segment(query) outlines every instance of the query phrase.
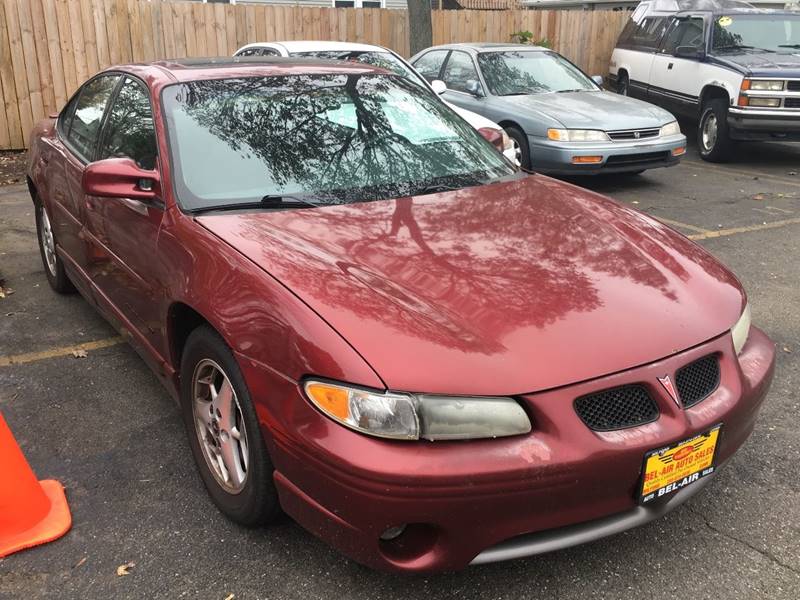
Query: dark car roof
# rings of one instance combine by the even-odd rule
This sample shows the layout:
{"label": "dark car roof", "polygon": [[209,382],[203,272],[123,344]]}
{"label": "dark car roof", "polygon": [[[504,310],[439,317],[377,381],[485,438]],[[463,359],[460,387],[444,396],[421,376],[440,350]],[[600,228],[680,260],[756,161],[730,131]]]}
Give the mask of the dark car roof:
{"label": "dark car roof", "polygon": [[193,58],[118,65],[107,69],[113,71],[125,71],[140,77],[155,86],[178,82],[239,77],[249,77],[306,74],[334,74],[338,73],[357,74],[392,74],[387,70],[367,64],[315,58],[287,57],[220,57],[216,58]]}

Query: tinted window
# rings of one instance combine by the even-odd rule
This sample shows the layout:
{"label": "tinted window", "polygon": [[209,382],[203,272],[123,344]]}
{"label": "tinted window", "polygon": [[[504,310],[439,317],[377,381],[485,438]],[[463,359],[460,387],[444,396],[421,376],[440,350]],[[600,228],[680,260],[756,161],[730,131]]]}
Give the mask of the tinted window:
{"label": "tinted window", "polygon": [[516,172],[489,143],[430,92],[404,78],[392,75],[333,74],[259,77],[188,82],[167,87],[163,93],[178,199],[185,208],[194,209],[257,202],[265,195],[301,197],[320,204],[338,204],[419,194],[434,186],[454,188],[485,183]]}
{"label": "tinted window", "polygon": [[416,70],[427,80],[431,81],[439,78],[439,74],[443,63],[448,53],[447,49],[446,50],[432,51],[425,54],[418,58],[413,64]]}
{"label": "tinted window", "polygon": [[470,56],[463,52],[453,51],[448,60],[444,71],[443,78],[449,89],[463,92],[467,92],[467,83],[470,81],[478,81],[478,77],[476,69]]}
{"label": "tinted window", "polygon": [[584,74],[568,61],[556,53],[539,51],[509,51],[505,52],[483,52],[478,55],[478,62],[489,90],[496,96],[570,91],[596,90],[597,86]]}
{"label": "tinted window", "polygon": [[668,23],[667,19],[663,17],[649,17],[642,20],[631,32],[631,36],[627,42],[628,45],[633,46],[639,49],[656,49],[660,40]]}
{"label": "tinted window", "polygon": [[120,76],[116,75],[98,77],[84,85],[78,98],[74,114],[66,137],[76,152],[87,160],[92,160],[104,113],[109,99]]}
{"label": "tinted window", "polygon": [[675,50],[679,47],[688,46],[688,47],[699,48],[703,47],[704,29],[704,22],[702,18],[690,18],[686,19],[675,20],[669,32],[666,37],[663,47],[663,51],[670,54],[674,54]]}
{"label": "tinted window", "polygon": [[157,149],[154,125],[148,93],[143,86],[131,78],[127,78],[110,108],[98,157],[100,159],[126,157],[133,159],[141,168],[151,170],[156,166]]}

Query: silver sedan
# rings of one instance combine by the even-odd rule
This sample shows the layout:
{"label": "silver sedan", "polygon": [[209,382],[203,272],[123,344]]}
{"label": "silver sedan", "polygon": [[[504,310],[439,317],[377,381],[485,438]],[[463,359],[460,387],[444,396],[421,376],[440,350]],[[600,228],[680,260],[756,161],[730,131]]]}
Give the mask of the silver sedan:
{"label": "silver sedan", "polygon": [[627,172],[639,173],[647,169],[676,165],[686,150],[686,139],[672,114],[651,104],[605,91],[600,86],[602,78],[590,78],[564,57],[546,48],[515,44],[474,43],[441,45],[427,49],[412,57],[411,62],[428,81],[442,80],[447,88],[442,95],[451,103],[484,116],[500,124],[518,147],[522,166],[553,174],[589,174]]}

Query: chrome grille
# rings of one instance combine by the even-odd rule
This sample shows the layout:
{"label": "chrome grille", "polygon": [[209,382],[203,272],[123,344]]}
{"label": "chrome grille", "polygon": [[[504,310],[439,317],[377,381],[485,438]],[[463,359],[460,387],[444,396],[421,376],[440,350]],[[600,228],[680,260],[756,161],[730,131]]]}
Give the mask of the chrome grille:
{"label": "chrome grille", "polygon": [[789,80],[791,81],[787,81],[787,90],[790,91],[800,91],[800,80]]}
{"label": "chrome grille", "polygon": [[661,128],[650,128],[648,129],[635,129],[611,131],[607,132],[608,137],[615,141],[632,141],[649,138],[658,137]]}

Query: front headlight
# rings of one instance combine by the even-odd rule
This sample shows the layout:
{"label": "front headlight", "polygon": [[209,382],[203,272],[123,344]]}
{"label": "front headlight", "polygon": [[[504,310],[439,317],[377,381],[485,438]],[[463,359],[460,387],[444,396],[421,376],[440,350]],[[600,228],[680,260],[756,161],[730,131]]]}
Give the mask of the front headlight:
{"label": "front headlight", "polygon": [[737,355],[740,353],[748,338],[751,325],[751,313],[749,304],[747,304],[742,314],[737,322],[731,330],[734,348]]}
{"label": "front headlight", "polygon": [[587,142],[608,141],[610,139],[604,131],[598,130],[559,129],[547,129],[547,138],[554,141],[569,142]]}
{"label": "front headlight", "polygon": [[324,414],[345,426],[363,433],[380,437],[411,440],[421,438],[431,440],[449,440],[502,437],[526,433],[531,430],[531,423],[522,407],[513,398],[499,397],[454,397],[378,391],[310,379],[303,384],[306,395]]}
{"label": "front headlight", "polygon": [[749,89],[755,91],[782,91],[784,87],[784,82],[780,80],[750,80]]}
{"label": "front headlight", "polygon": [[681,133],[680,127],[677,121],[673,121],[666,124],[660,128],[660,136],[668,136],[677,135]]}

